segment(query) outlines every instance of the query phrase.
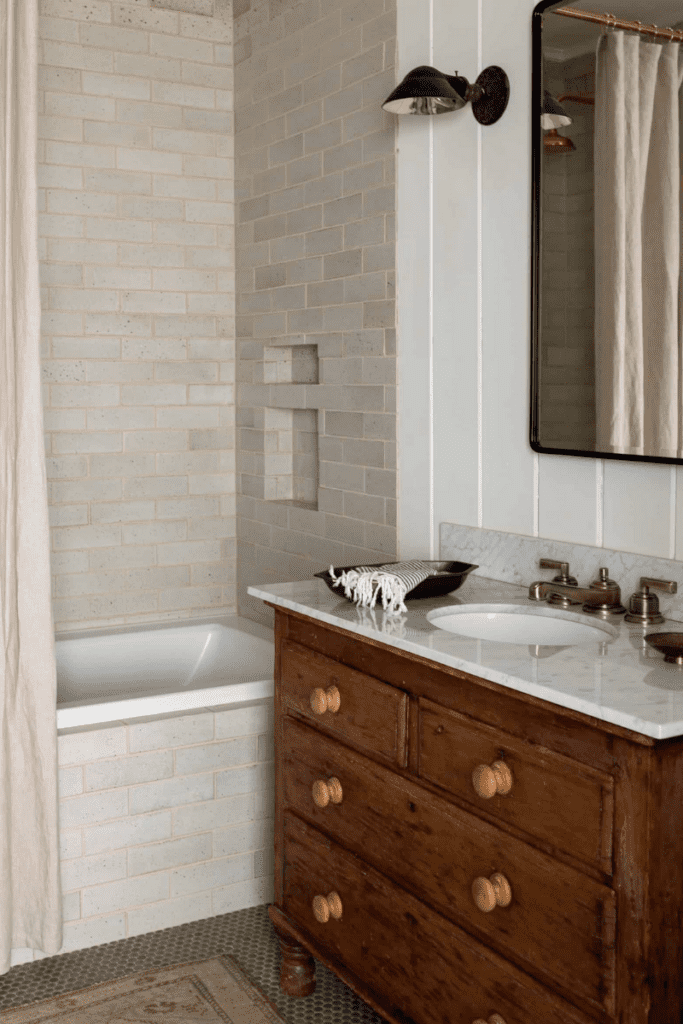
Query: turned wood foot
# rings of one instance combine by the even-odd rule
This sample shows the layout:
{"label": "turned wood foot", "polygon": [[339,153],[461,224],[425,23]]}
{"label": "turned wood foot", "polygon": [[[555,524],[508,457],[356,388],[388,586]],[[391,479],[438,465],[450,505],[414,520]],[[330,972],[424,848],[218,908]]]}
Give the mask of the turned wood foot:
{"label": "turned wood foot", "polygon": [[294,997],[304,997],[313,993],[316,985],[314,966],[314,959],[304,947],[292,937],[277,930],[280,943],[282,957],[280,973],[280,987],[288,995]]}

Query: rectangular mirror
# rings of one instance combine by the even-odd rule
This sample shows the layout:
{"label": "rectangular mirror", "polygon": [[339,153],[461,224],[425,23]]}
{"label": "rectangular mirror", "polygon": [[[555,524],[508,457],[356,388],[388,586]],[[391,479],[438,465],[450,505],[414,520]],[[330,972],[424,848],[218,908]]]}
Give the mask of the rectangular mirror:
{"label": "rectangular mirror", "polygon": [[602,13],[595,0],[581,0],[570,5],[542,1],[533,13],[532,151],[532,292],[531,447],[545,453],[683,463],[682,257],[681,224],[683,33],[683,0],[609,0],[610,14]]}

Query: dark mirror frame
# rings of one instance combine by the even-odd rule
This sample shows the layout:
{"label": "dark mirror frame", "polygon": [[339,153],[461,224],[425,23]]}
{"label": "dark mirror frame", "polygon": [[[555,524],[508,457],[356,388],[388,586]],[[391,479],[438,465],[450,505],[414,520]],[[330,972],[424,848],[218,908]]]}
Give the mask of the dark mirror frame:
{"label": "dark mirror frame", "polygon": [[531,112],[532,164],[531,231],[531,348],[530,447],[537,453],[639,462],[683,465],[683,459],[678,458],[624,454],[591,450],[567,449],[544,446],[539,439],[540,336],[541,236],[542,133],[539,127],[543,93],[542,41],[543,12],[565,5],[557,0],[541,0],[532,12],[532,98]]}

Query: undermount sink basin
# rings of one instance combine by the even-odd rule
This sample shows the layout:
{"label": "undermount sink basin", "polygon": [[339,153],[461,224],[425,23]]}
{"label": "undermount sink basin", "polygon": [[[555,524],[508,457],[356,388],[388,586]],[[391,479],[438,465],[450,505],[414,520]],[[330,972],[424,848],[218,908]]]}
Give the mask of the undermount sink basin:
{"label": "undermount sink basin", "polygon": [[571,645],[612,640],[619,634],[614,626],[586,615],[551,607],[529,608],[521,605],[501,604],[469,604],[436,609],[427,613],[427,619],[435,626],[449,632],[474,639],[529,645]]}

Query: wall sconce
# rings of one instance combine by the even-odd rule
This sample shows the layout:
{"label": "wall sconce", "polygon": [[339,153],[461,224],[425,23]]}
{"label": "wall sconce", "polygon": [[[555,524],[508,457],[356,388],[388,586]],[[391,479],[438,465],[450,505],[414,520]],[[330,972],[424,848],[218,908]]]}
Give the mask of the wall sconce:
{"label": "wall sconce", "polygon": [[479,123],[485,125],[493,124],[501,117],[507,106],[510,91],[508,76],[500,67],[492,65],[483,70],[473,85],[460,75],[449,76],[430,66],[420,66],[410,71],[382,105],[383,109],[396,114],[440,114],[460,109],[471,101],[473,114]]}
{"label": "wall sconce", "polygon": [[569,137],[559,135],[557,129],[571,124],[572,120],[558,101],[554,99],[548,91],[544,89],[544,99],[541,117],[541,128],[547,133],[544,137],[544,153],[567,153],[575,150],[575,146]]}

